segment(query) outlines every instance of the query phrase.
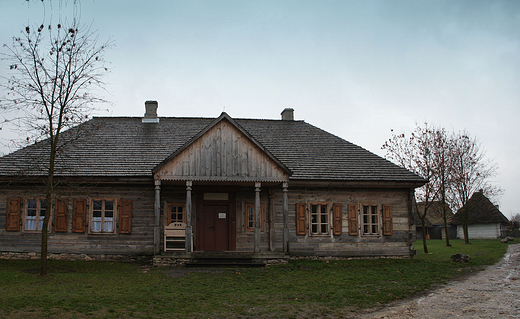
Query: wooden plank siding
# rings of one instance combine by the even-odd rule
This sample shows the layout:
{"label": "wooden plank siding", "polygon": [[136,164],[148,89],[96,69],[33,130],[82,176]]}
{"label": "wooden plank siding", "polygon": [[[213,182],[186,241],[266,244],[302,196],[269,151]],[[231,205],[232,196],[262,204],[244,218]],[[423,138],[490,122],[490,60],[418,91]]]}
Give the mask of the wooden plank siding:
{"label": "wooden plank siding", "polygon": [[[253,187],[249,188],[242,188],[237,194],[236,202],[237,222],[237,251],[244,252],[254,252],[254,231],[250,231],[246,230],[246,205],[255,205],[255,192]],[[261,252],[266,252],[270,251],[270,241],[269,234],[272,229],[270,229],[269,216],[269,205],[268,188],[262,188],[260,194],[260,202],[264,209],[263,219],[260,223],[264,226],[261,230],[260,237],[261,242],[260,246]]]}
{"label": "wooden plank siding", "polygon": [[[411,252],[409,217],[409,189],[403,189],[331,188],[291,188],[289,183],[289,250],[291,255],[349,256],[410,256]],[[331,228],[328,236],[311,236],[308,231],[305,235],[296,235],[296,203],[305,203],[307,207],[308,202],[328,202],[332,210],[333,204],[342,204],[342,234],[338,236],[332,234]],[[362,227],[362,221],[359,212],[361,204],[378,204],[380,211],[379,217],[380,226],[382,226],[382,205],[392,205],[393,234],[388,236],[383,235],[383,229],[380,230],[380,236],[363,236],[361,229],[356,236],[349,235],[348,222],[348,205],[358,205],[358,227]],[[275,195],[276,227],[283,227],[283,218],[281,211],[283,207],[281,189],[277,189]],[[277,250],[281,249],[282,242],[277,240]],[[281,229],[280,234],[275,238],[280,239]]]}
{"label": "wooden plank siding", "polygon": [[[153,210],[154,194],[152,186],[107,186],[97,185],[89,187],[69,187],[66,192],[59,193],[60,198],[66,198],[68,207],[67,226],[67,232],[55,232],[54,214],[50,221],[51,225],[48,237],[48,253],[106,254],[111,255],[148,255],[153,254]],[[117,198],[119,207],[121,199],[132,200],[131,234],[119,234],[119,215],[113,220],[117,231],[113,234],[89,234],[88,223],[85,232],[72,232],[73,212],[73,200],[79,198],[87,199],[92,198]],[[9,252],[40,252],[41,232],[27,232],[22,229],[17,232],[7,232],[5,225],[5,215],[7,198],[17,197],[22,198],[22,212],[25,199],[43,196],[43,192],[35,192],[35,187],[9,187],[9,189],[2,189],[0,196],[0,236],[1,240],[0,251]],[[24,216],[23,211],[20,220]]]}
{"label": "wooden plank siding", "polygon": [[230,122],[223,120],[216,125],[163,166],[156,173],[156,177],[165,180],[237,180],[283,181],[288,179],[287,174],[266,154],[260,149],[246,136],[233,126]]}
{"label": "wooden plank siding", "polygon": [[[398,189],[342,188],[292,187],[289,181],[289,254],[300,256],[409,256],[411,252],[409,211],[411,206],[409,189]],[[96,185],[91,187],[73,188],[60,196],[68,199],[67,232],[61,233],[55,232],[52,224],[49,236],[49,253],[108,254],[126,254],[130,255],[153,254],[154,212],[154,187],[151,183],[140,185]],[[131,234],[89,234],[88,228],[84,233],[72,233],[73,209],[72,205],[74,198],[111,198],[132,200]],[[279,252],[283,251],[283,192],[280,184],[263,184],[260,193],[260,201],[264,208],[264,227],[260,234],[261,246],[261,253]],[[34,191],[34,187],[20,187],[3,188],[0,194],[0,234],[1,244],[0,251],[17,252],[40,252],[40,233],[16,232],[6,232],[6,212],[7,198],[20,198],[24,199],[38,197],[43,194]],[[309,202],[324,202],[329,204],[330,212],[330,224],[332,228],[332,209],[334,204],[341,204],[341,235],[333,235],[331,228],[328,236],[311,236],[308,231],[303,235],[296,235],[296,203],[305,203],[306,207]],[[349,235],[348,213],[349,205],[356,205],[358,209],[358,226],[362,228],[362,221],[359,216],[360,205],[365,204],[378,204],[382,211],[382,205],[391,205],[393,231],[391,235],[383,235],[382,228],[379,236],[363,236],[361,229],[356,236]],[[246,231],[245,222],[246,205],[255,204],[255,196],[254,185],[228,187],[235,194],[236,216],[236,250],[240,252],[254,252],[254,231]],[[163,182],[161,189],[161,247],[168,203],[186,204],[186,186]],[[202,185],[194,183],[192,197],[192,225],[196,234],[197,201]],[[275,211],[271,221],[269,211]],[[269,194],[270,190],[273,196],[270,201]],[[384,222],[380,214],[380,223]]]}

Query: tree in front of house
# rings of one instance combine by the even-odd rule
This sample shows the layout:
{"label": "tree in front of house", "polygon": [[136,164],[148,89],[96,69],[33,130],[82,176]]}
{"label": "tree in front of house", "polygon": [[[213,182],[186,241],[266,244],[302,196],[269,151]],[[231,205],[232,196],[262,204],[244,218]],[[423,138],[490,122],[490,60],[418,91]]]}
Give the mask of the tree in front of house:
{"label": "tree in front of house", "polygon": [[[395,134],[392,130],[392,138],[385,142],[381,148],[387,152],[386,157],[401,166],[430,181],[415,191],[414,209],[417,213],[422,225],[423,241],[424,252],[428,254],[426,228],[426,217],[429,210],[435,201],[438,195],[438,189],[436,189],[436,178],[437,180],[435,158],[433,150],[435,143],[438,129],[430,127],[425,123],[424,127],[417,126],[412,134],[408,137],[404,134]],[[420,211],[417,203],[422,203],[422,208]]]}
{"label": "tree in front of house", "polygon": [[104,86],[102,79],[106,70],[103,54],[112,42],[106,42],[99,45],[96,34],[87,27],[81,26],[76,18],[72,23],[49,25],[42,24],[33,28],[28,25],[19,37],[13,37],[13,45],[3,45],[7,52],[3,54],[5,59],[9,61],[9,69],[1,84],[7,94],[0,99],[0,109],[11,117],[2,119],[5,124],[25,135],[28,143],[42,141],[48,148],[44,156],[45,167],[40,168],[46,176],[44,204],[46,213],[41,228],[42,239],[41,250],[41,275],[47,275],[47,231],[52,208],[52,202],[55,186],[56,161],[66,143],[61,138],[62,132],[87,120],[94,109],[92,104],[103,100],[93,94],[94,90]]}
{"label": "tree in front of house", "polygon": [[437,214],[443,219],[446,246],[450,246],[448,228],[448,223],[449,213],[451,213],[448,202],[449,191],[451,184],[451,170],[453,166],[453,157],[450,155],[454,146],[453,137],[443,128],[441,127],[435,130],[434,135],[433,150],[435,173],[436,178],[431,182],[435,183],[434,188],[437,188],[438,200],[440,203],[440,209],[437,210]]}
{"label": "tree in front of house", "polygon": [[497,187],[490,184],[489,179],[497,174],[497,165],[486,159],[485,152],[476,138],[471,136],[466,132],[460,132],[454,135],[452,142],[453,146],[449,153],[452,158],[451,177],[449,192],[451,197],[451,205],[460,210],[461,218],[465,244],[469,244],[469,234],[468,230],[469,218],[469,212],[466,208],[466,204],[473,194],[481,189],[487,198],[492,198],[498,196],[502,191]]}
{"label": "tree in front of house", "polygon": [[518,235],[516,235],[520,233],[520,213],[519,213],[512,215],[509,221],[508,230],[507,228],[508,235],[515,237],[518,237]]}
{"label": "tree in front of house", "polygon": [[[421,128],[418,124],[409,138],[403,134],[396,134],[392,132],[392,137],[381,148],[387,151],[386,158],[410,170],[428,180],[427,184],[417,190],[415,196],[416,205],[420,202],[423,207],[414,209],[422,223],[424,252],[427,252],[426,239],[426,217],[434,202],[440,202],[441,212],[444,222],[446,245],[449,246],[449,237],[447,232],[448,214],[450,206],[457,210],[465,205],[473,193],[481,189],[489,196],[497,196],[502,191],[489,183],[489,179],[496,174],[496,165],[486,159],[485,154],[477,140],[465,132],[449,133],[442,127],[432,127],[426,123]],[[468,225],[467,212],[463,212],[463,224],[465,243],[469,242],[467,229]]]}

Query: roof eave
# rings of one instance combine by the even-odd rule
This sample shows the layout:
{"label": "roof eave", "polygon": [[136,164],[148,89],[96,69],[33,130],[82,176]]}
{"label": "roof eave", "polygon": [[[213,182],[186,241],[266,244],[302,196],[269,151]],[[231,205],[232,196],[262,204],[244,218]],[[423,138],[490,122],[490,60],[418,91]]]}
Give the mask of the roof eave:
{"label": "roof eave", "polygon": [[425,184],[425,183],[417,181],[409,181],[387,180],[342,180],[320,179],[294,179],[290,178],[290,186],[309,186],[309,184],[320,187],[371,187],[394,188],[416,188],[421,186]]}

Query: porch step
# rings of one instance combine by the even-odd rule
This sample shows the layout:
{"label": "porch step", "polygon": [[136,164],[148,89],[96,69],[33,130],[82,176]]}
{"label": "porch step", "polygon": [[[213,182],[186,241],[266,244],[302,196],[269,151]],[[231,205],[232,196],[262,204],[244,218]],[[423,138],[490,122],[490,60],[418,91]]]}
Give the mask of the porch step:
{"label": "porch step", "polygon": [[212,257],[206,258],[197,258],[185,264],[185,267],[192,268],[200,267],[201,268],[213,267],[220,268],[240,268],[261,267],[265,267],[266,263],[263,261],[259,261],[252,258],[242,257],[244,258],[238,258],[234,257],[230,258],[222,257],[218,258]]}

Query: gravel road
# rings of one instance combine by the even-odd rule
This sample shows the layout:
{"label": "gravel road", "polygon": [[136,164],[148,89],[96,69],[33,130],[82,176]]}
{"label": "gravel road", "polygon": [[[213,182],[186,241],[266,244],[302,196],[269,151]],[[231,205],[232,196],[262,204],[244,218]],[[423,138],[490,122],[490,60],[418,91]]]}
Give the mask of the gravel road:
{"label": "gravel road", "polygon": [[360,318],[368,319],[377,318],[433,318],[437,319],[446,318],[520,318],[520,244],[509,245],[507,253],[501,261],[461,281],[453,282],[436,289],[428,294],[420,297],[396,302],[376,311],[362,315]]}

